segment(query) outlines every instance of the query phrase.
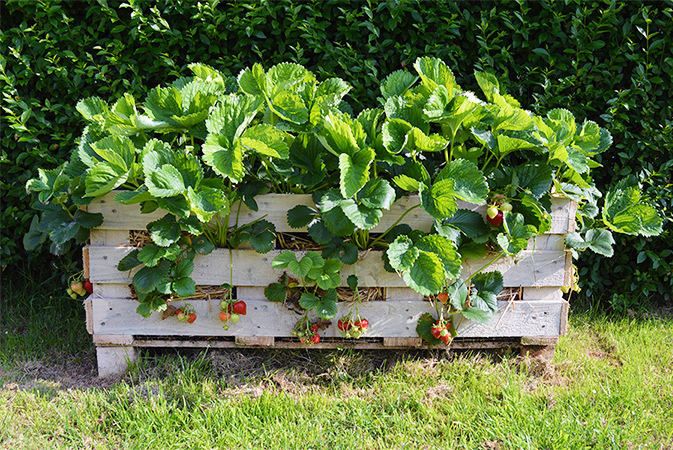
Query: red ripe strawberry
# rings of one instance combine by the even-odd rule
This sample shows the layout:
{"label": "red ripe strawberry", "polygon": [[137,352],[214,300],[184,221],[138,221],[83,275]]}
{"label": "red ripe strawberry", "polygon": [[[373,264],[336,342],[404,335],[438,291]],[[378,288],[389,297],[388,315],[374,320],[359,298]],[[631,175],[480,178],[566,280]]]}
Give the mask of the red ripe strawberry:
{"label": "red ripe strawberry", "polygon": [[450,340],[450,335],[445,335],[447,336],[440,336],[439,338],[446,344],[448,344]]}
{"label": "red ripe strawberry", "polygon": [[493,226],[498,227],[502,224],[503,220],[503,213],[502,211],[498,211],[496,215],[492,219],[491,217],[487,215],[487,219]]}
{"label": "red ripe strawberry", "polygon": [[318,330],[318,325],[317,323],[313,323],[310,328],[310,331],[316,333]]}
{"label": "red ripe strawberry", "polygon": [[435,325],[431,329],[431,333],[436,339],[440,339],[440,336],[443,328]]}
{"label": "red ripe strawberry", "polygon": [[348,331],[352,326],[353,325],[350,319],[339,319],[338,323],[337,324],[338,328],[343,331]]}
{"label": "red ripe strawberry", "polygon": [[182,314],[183,312],[181,308],[178,308],[176,311],[176,315]]}
{"label": "red ripe strawberry", "polygon": [[192,323],[196,320],[197,316],[195,313],[190,313],[188,316],[187,322],[191,324]]}
{"label": "red ripe strawberry", "polygon": [[437,299],[442,303],[447,303],[449,298],[449,297],[448,293],[444,292],[437,294]]}
{"label": "red ripe strawberry", "polygon": [[83,283],[83,287],[87,292],[92,293],[93,293],[93,285],[88,278]]}
{"label": "red ripe strawberry", "polygon": [[310,339],[312,343],[317,344],[320,342],[320,336],[318,334],[314,334]]}
{"label": "red ripe strawberry", "polygon": [[241,315],[246,315],[247,307],[246,303],[243,301],[239,301],[235,303],[234,302],[232,309],[234,313]]}
{"label": "red ripe strawberry", "polygon": [[301,343],[303,344],[307,342],[306,338],[305,337],[301,337],[300,340]]}
{"label": "red ripe strawberry", "polygon": [[362,319],[360,322],[359,327],[363,329],[361,330],[365,330],[368,328],[369,324],[368,320],[366,319]]}
{"label": "red ripe strawberry", "polygon": [[223,311],[219,313],[219,317],[222,322],[226,322],[229,320],[230,316],[230,314],[226,312]]}

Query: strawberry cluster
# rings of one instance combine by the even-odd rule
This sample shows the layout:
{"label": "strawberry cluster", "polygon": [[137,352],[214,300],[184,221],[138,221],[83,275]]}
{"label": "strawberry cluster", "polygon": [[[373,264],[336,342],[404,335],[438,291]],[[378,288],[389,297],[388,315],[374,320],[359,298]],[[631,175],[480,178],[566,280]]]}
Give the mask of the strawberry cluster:
{"label": "strawberry cluster", "polygon": [[292,336],[298,337],[301,343],[304,344],[310,345],[319,343],[321,339],[318,333],[319,329],[319,324],[308,319],[308,317],[304,317],[297,322],[292,332]]}
{"label": "strawberry cluster", "polygon": [[243,301],[222,301],[220,304],[220,311],[219,316],[220,320],[224,323],[223,328],[224,330],[228,330],[229,326],[227,322],[230,321],[235,324],[240,320],[240,316],[247,314],[247,304]]}
{"label": "strawberry cluster", "polygon": [[501,194],[495,194],[492,199],[492,203],[487,210],[487,219],[493,226],[498,227],[502,224],[504,217],[504,212],[512,212],[512,205],[507,201],[505,196]]}
{"label": "strawberry cluster", "polygon": [[93,286],[91,282],[87,279],[83,281],[79,280],[80,281],[73,280],[70,285],[66,292],[71,298],[76,299],[80,296],[84,296],[88,293],[93,293]]}
{"label": "strawberry cluster", "polygon": [[349,315],[341,318],[337,321],[337,326],[341,332],[342,337],[349,338],[359,339],[361,335],[365,333],[369,326],[369,323],[367,319],[362,319],[358,317],[354,322]]}
{"label": "strawberry cluster", "polygon": [[444,319],[440,318],[434,324],[431,329],[431,334],[437,339],[439,339],[447,345],[450,341],[452,336],[449,330],[449,326]]}
{"label": "strawberry cluster", "polygon": [[196,320],[197,316],[193,307],[189,303],[185,303],[182,307],[177,309],[176,312],[177,319],[182,322],[186,322],[192,324]]}

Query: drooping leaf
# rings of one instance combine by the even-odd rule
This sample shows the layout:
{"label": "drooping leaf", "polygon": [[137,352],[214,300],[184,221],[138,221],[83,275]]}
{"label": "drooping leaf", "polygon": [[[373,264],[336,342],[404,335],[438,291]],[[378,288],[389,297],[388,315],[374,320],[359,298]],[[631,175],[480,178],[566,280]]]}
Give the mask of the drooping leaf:
{"label": "drooping leaf", "polygon": [[445,279],[457,278],[460,274],[461,270],[461,258],[451,241],[442,236],[436,235],[429,235],[420,239],[415,243],[415,247],[421,251],[435,254],[441,262]]}
{"label": "drooping leaf", "polygon": [[173,165],[165,164],[158,169],[150,173],[145,182],[151,194],[156,197],[162,198],[175,196],[185,191],[185,185],[181,174]]}
{"label": "drooping leaf", "polygon": [[176,242],[180,238],[181,230],[180,226],[171,215],[166,215],[162,219],[149,223],[147,227],[153,242],[162,247],[167,247]]}
{"label": "drooping leaf", "polygon": [[485,223],[483,217],[478,213],[474,211],[463,209],[458,209],[455,214],[442,222],[443,225],[449,225],[458,229],[470,238],[478,238],[488,233],[489,229]]}
{"label": "drooping leaf", "polygon": [[120,271],[127,271],[131,270],[142,263],[138,258],[139,249],[135,249],[122,258],[117,265],[117,269]]}
{"label": "drooping leaf", "polygon": [[156,267],[143,267],[133,276],[133,284],[136,291],[147,293],[152,291],[157,288],[160,283],[167,277],[170,272],[171,266],[170,262],[166,261],[161,261]]}
{"label": "drooping leaf", "polygon": [[424,183],[420,184],[419,194],[423,209],[434,218],[438,220],[442,220],[454,214],[457,208],[457,204],[455,196],[454,183],[453,179],[442,179],[430,186]]}
{"label": "drooping leaf", "polygon": [[607,226],[614,231],[631,235],[654,236],[662,233],[662,221],[657,212],[653,207],[641,202],[641,193],[637,186],[626,186],[623,182],[613,190],[607,193],[602,214],[603,219]]}
{"label": "drooping leaf", "polygon": [[266,287],[264,291],[265,297],[269,300],[273,302],[284,302],[287,296],[287,291],[286,286],[280,283],[273,283]]}
{"label": "drooping leaf", "polygon": [[171,285],[171,289],[176,293],[178,297],[189,297],[195,294],[196,290],[196,285],[195,281],[191,278],[187,277],[182,277],[174,280]]}
{"label": "drooping leaf", "polygon": [[440,171],[436,180],[449,179],[453,180],[454,195],[461,199],[472,203],[479,204],[485,202],[488,194],[488,186],[485,176],[474,163],[463,159],[457,159],[452,161]]}
{"label": "drooping leaf", "polygon": [[303,205],[297,205],[288,210],[287,217],[287,222],[290,227],[297,229],[305,227],[314,219],[317,214],[315,210],[307,206]]}
{"label": "drooping leaf", "polygon": [[402,271],[410,270],[418,257],[419,251],[415,246],[412,240],[406,236],[402,235],[395,239],[395,241],[388,247],[387,254],[390,264],[395,270]]}
{"label": "drooping leaf", "polygon": [[438,256],[434,253],[420,251],[411,268],[407,271],[403,272],[403,278],[406,284],[415,291],[423,295],[430,295],[439,293],[443,287],[446,280],[442,262]]}
{"label": "drooping leaf", "polygon": [[396,95],[401,95],[409,89],[416,81],[418,77],[409,72],[401,70],[397,70],[388,75],[384,82],[381,85],[380,89],[383,96],[386,99]]}
{"label": "drooping leaf", "polygon": [[369,167],[375,156],[375,151],[371,148],[367,147],[351,155],[345,153],[339,154],[340,184],[340,190],[344,198],[349,198],[353,196],[366,184],[369,179]]}
{"label": "drooping leaf", "polygon": [[364,230],[369,230],[375,227],[378,223],[383,214],[381,209],[368,207],[363,204],[359,204],[353,199],[344,199],[340,204],[342,210],[348,219],[358,228]]}

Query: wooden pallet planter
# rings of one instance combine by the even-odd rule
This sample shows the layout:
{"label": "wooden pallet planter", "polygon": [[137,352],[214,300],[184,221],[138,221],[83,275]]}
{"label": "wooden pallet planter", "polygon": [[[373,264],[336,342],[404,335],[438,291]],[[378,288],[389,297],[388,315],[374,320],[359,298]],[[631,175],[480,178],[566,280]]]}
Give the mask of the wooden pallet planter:
{"label": "wooden pallet planter", "polygon": [[[138,205],[121,205],[113,201],[115,192],[90,204],[88,211],[103,213],[104,223],[92,232],[89,245],[84,249],[85,273],[94,285],[94,292],[86,301],[87,327],[97,348],[99,376],[115,375],[125,370],[140,347],[261,347],[290,348],[305,347],[289,335],[300,315],[280,304],[270,302],[264,298],[264,288],[278,279],[282,272],[272,268],[270,263],[281,250],[261,254],[245,249],[234,250],[218,249],[209,255],[196,257],[193,277],[198,285],[218,285],[228,282],[236,287],[236,297],[248,303],[248,315],[225,331],[218,317],[220,299],[190,300],[199,318],[192,325],[170,318],[162,321],[159,313],[145,319],[136,313],[137,302],[131,298],[130,285],[134,272],[121,272],[116,269],[117,263],[134,248],[130,240],[131,230],[145,230],[148,223],[162,217],[163,213],[140,214]],[[575,203],[563,198],[552,198],[552,228],[547,234],[531,239],[529,247],[517,259],[503,258],[491,267],[502,272],[505,287],[519,288],[521,295],[518,301],[499,301],[499,310],[491,322],[485,325],[457,318],[459,336],[451,346],[455,348],[491,348],[515,345],[525,350],[550,349],[566,330],[568,305],[562,297],[560,288],[571,283],[571,258],[564,245],[565,234],[574,231]],[[361,253],[355,269],[362,287],[383,287],[385,300],[368,302],[360,306],[360,314],[370,320],[370,328],[364,340],[341,339],[335,325],[321,333],[323,340],[310,348],[406,348],[423,347],[415,329],[420,314],[435,311],[421,296],[405,286],[400,276],[384,271],[380,251]],[[242,207],[239,224],[263,217],[276,225],[277,232],[303,232],[288,227],[286,220],[287,210],[298,204],[313,206],[310,195],[267,194],[257,197],[258,213]],[[407,197],[395,203],[372,232],[382,232],[418,201],[418,197]],[[433,219],[420,208],[408,213],[403,222],[429,232]],[[467,260],[463,268],[463,278],[479,269],[490,260]],[[485,207],[461,202],[458,207],[485,213]],[[343,266],[342,280],[354,272],[351,266]],[[339,310],[348,312],[349,302],[339,302]],[[232,280],[229,271],[231,263],[234,268]]]}

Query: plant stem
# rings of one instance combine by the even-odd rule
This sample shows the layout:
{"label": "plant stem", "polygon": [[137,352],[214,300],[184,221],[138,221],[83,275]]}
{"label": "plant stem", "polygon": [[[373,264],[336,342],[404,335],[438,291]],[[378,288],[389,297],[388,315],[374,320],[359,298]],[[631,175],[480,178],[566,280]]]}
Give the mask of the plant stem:
{"label": "plant stem", "polygon": [[497,261],[501,257],[505,254],[504,250],[502,251],[496,255],[496,257],[480,269],[477,271],[473,273],[465,280],[466,282],[470,280],[472,278]]}
{"label": "plant stem", "polygon": [[376,245],[375,244],[387,235],[408,213],[422,205],[418,204],[413,206],[403,213],[387,230],[370,244],[369,247],[372,248]]}

